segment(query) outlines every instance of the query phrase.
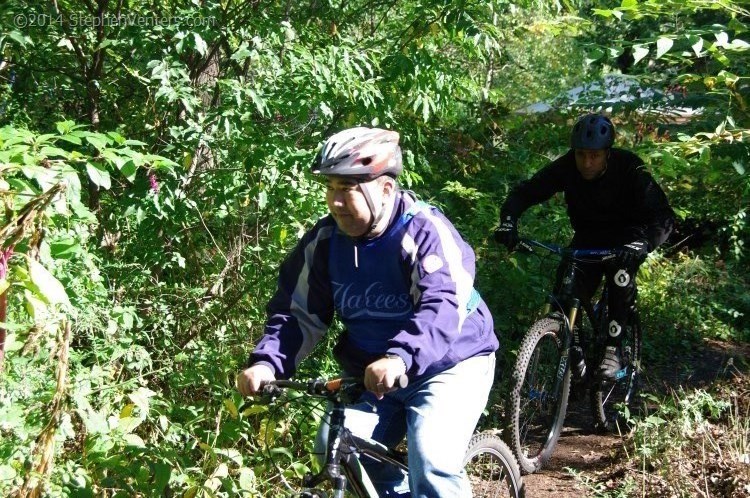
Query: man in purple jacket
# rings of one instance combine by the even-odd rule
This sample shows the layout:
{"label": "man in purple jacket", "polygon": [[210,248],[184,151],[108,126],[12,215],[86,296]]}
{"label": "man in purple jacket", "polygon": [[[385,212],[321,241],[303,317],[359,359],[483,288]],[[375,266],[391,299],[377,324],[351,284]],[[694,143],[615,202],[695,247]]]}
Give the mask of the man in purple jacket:
{"label": "man in purple jacket", "polygon": [[[473,251],[439,210],[416,199],[412,193],[398,189],[396,179],[403,169],[398,132],[360,127],[340,131],[325,142],[311,172],[326,176],[329,213],[305,234],[281,267],[277,292],[269,304],[265,334],[249,358],[248,367],[238,375],[238,389],[244,396],[256,393],[264,381],[293,376],[299,363],[313,348],[337,316],[346,327],[333,353],[347,374],[363,376],[367,392],[347,413],[347,426],[355,433],[395,447],[406,435],[409,452],[409,479],[376,462],[362,461],[381,496],[446,497],[472,496],[462,469],[463,454],[486,403],[494,376],[495,354],[498,346],[489,309],[474,288],[475,257]],[[408,387],[393,391],[397,378],[405,373],[410,378]]]}

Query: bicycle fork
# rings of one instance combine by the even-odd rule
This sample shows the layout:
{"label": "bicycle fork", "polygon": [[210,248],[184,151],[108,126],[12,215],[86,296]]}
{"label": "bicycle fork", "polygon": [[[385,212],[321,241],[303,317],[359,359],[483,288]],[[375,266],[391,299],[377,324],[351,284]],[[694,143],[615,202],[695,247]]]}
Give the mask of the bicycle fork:
{"label": "bicycle fork", "polygon": [[327,452],[328,458],[324,468],[318,473],[314,475],[310,474],[306,474],[303,479],[303,486],[306,488],[314,488],[324,481],[329,480],[333,485],[333,498],[344,498],[344,493],[347,486],[347,477],[342,471],[341,461],[344,457],[340,449],[341,445],[341,434],[345,429],[343,425],[345,418],[343,404],[336,403],[333,408],[330,414],[329,428],[327,446]]}

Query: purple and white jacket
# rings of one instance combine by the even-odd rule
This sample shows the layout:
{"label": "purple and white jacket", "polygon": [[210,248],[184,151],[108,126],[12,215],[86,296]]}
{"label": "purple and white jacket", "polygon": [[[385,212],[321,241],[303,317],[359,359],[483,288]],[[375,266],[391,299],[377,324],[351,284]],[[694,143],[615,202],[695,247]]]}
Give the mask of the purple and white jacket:
{"label": "purple and white jacket", "polygon": [[414,378],[441,372],[470,357],[490,354],[499,348],[491,315],[486,305],[474,288],[475,258],[473,250],[463,240],[450,222],[435,208],[415,199],[410,192],[399,191],[389,226],[383,234],[372,240],[356,241],[338,231],[335,221],[329,214],[307,232],[281,266],[277,291],[267,307],[268,316],[264,336],[250,356],[249,363],[269,365],[279,379],[293,376],[299,364],[325,334],[336,314],[346,328],[334,349],[334,354],[347,373],[360,376],[368,364],[385,354],[395,354],[403,359],[410,377]]}

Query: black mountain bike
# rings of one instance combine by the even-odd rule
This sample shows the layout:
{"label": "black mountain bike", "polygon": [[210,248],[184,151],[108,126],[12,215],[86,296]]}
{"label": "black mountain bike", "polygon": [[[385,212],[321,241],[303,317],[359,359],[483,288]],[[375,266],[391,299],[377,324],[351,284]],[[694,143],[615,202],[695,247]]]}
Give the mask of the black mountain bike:
{"label": "black mountain bike", "polygon": [[[406,451],[387,447],[379,442],[354,435],[344,426],[346,406],[358,398],[364,388],[361,379],[341,378],[332,380],[316,379],[302,382],[283,380],[269,382],[263,389],[263,393],[273,398],[283,396],[287,390],[296,391],[297,395],[285,397],[292,402],[304,402],[311,397],[322,398],[328,401],[329,408],[328,441],[322,470],[316,474],[308,473],[303,477],[301,489],[290,495],[305,498],[342,498],[346,497],[377,498],[377,494],[360,460],[361,456],[366,455],[378,461],[390,464],[408,473]],[[519,498],[524,496],[523,486],[518,465],[510,449],[500,438],[491,433],[477,433],[472,437],[464,459],[465,470],[468,476],[474,497],[508,497]],[[400,377],[401,387],[405,387],[407,377]]]}
{"label": "black mountain bike", "polygon": [[603,355],[608,324],[606,285],[598,298],[590,302],[583,302],[574,294],[577,264],[581,262],[603,261],[615,257],[614,249],[571,249],[523,238],[520,246],[529,251],[540,248],[561,256],[562,263],[555,292],[549,295],[543,316],[531,326],[522,340],[513,373],[508,413],[509,418],[507,438],[523,473],[533,473],[542,468],[551,457],[563,426],[571,387],[571,351],[582,354],[588,368],[577,389],[588,389],[595,428],[600,431],[612,430],[622,421],[620,417],[629,410],[635,401],[640,367],[642,330],[637,310],[632,309],[620,350],[622,364],[613,383],[602,380],[595,369]]}

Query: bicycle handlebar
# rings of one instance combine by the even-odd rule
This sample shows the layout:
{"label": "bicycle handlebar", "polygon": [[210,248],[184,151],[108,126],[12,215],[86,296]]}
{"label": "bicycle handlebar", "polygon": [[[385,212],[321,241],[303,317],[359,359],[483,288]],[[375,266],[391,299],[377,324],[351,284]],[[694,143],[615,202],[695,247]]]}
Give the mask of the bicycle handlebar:
{"label": "bicycle handlebar", "polygon": [[541,242],[531,239],[525,238],[521,238],[518,245],[532,252],[534,247],[541,248],[564,257],[578,258],[583,257],[598,257],[604,260],[616,256],[616,250],[612,248],[573,249],[564,247],[554,244]]}
{"label": "bicycle handlebar", "polygon": [[[261,385],[261,391],[265,394],[274,394],[279,392],[279,388],[286,388],[304,392],[311,395],[324,395],[333,394],[349,388],[364,388],[364,382],[362,378],[354,377],[341,377],[343,378],[324,379],[318,378],[305,381],[279,380],[268,381]],[[396,378],[396,382],[394,388],[404,388],[408,386],[408,377],[405,375],[401,375]]]}

